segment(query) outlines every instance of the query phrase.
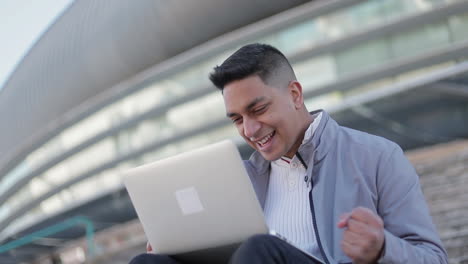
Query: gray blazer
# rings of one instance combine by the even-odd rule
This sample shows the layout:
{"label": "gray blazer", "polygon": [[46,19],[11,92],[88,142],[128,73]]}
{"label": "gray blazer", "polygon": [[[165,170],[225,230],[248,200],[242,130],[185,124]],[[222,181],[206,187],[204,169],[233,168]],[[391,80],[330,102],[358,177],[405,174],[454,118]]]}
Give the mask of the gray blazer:
{"label": "gray blazer", "polygon": [[[327,263],[346,263],[351,261],[342,251],[340,245],[344,231],[336,226],[341,214],[349,212],[354,208],[360,206],[371,209],[383,219],[385,230],[385,244],[384,255],[378,263],[447,263],[447,254],[435,229],[424,197],[420,187],[418,175],[397,144],[383,138],[340,126],[324,110],[321,121],[312,138],[299,148],[299,152],[308,166],[307,175],[312,178],[313,189],[309,196],[319,247]],[[256,151],[245,164],[260,203],[264,207],[269,180],[270,164]]]}

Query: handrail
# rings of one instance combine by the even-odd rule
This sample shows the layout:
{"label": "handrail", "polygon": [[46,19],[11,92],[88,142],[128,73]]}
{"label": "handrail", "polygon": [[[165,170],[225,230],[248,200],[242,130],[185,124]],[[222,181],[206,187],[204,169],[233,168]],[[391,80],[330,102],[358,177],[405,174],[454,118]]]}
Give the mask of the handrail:
{"label": "handrail", "polygon": [[78,225],[84,225],[85,227],[87,244],[88,248],[88,252],[89,256],[95,256],[94,231],[94,226],[91,220],[83,216],[75,216],[60,223],[53,225],[32,233],[16,240],[12,241],[0,246],[0,254],[8,251],[31,243],[35,241],[45,237],[65,230]]}

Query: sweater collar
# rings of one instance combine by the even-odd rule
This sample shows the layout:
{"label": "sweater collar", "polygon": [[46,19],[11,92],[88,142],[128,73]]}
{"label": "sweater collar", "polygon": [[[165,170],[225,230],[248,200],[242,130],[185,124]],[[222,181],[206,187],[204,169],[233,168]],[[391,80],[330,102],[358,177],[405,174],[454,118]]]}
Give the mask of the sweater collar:
{"label": "sweater collar", "polygon": [[[305,132],[301,144],[301,146],[307,143],[312,140],[312,137],[320,123],[322,114],[321,112],[318,112],[310,115],[314,117],[314,119],[313,120],[308,127]],[[271,162],[273,163],[280,166],[290,167],[293,161],[298,160],[298,159],[296,155],[294,157],[290,158],[283,156],[279,159]]]}

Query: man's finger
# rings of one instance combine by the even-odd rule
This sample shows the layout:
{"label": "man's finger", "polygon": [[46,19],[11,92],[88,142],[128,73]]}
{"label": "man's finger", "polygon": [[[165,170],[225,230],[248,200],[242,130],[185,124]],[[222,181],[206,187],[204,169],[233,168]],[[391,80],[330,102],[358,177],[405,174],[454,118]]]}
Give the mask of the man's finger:
{"label": "man's finger", "polygon": [[354,261],[361,255],[361,251],[359,246],[352,243],[350,241],[342,240],[340,244],[342,249],[344,253]]}
{"label": "man's finger", "polygon": [[351,215],[351,213],[346,213],[341,215],[339,220],[337,224],[338,228],[343,228],[347,227],[348,221]]}
{"label": "man's finger", "polygon": [[366,223],[373,226],[383,226],[383,222],[379,216],[369,209],[367,208],[362,207],[358,207],[352,210],[350,218],[351,218],[360,222]]}
{"label": "man's finger", "polygon": [[347,230],[346,229],[343,233],[343,237],[342,240],[347,242],[350,244],[355,245],[359,245],[362,243],[360,243],[362,239],[360,235],[351,231]]}
{"label": "man's finger", "polygon": [[148,242],[147,241],[146,249],[147,253],[151,253],[153,249],[152,248],[151,244]]}
{"label": "man's finger", "polygon": [[365,234],[371,227],[366,223],[358,221],[352,218],[351,217],[348,221],[347,230],[357,234]]}

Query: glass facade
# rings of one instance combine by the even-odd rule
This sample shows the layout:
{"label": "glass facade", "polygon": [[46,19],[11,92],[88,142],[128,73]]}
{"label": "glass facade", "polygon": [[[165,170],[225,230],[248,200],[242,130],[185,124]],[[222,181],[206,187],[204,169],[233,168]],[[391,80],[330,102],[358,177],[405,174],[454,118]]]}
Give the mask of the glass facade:
{"label": "glass facade", "polygon": [[[226,138],[234,138],[238,136],[234,127],[220,121],[225,119],[222,97],[214,88],[212,92],[181,104],[173,103],[197,91],[211,87],[207,77],[213,66],[221,63],[234,50],[228,49],[219,54],[207,54],[206,59],[165,77],[154,81],[131,94],[105,107],[66,129],[30,154],[0,181],[0,198],[11,188],[19,189],[0,207],[0,223],[14,216],[15,220],[7,230],[15,230],[31,222],[92,198],[98,193],[106,192],[122,187],[121,173],[128,168],[165,157]],[[327,49],[322,47],[331,46],[356,34],[363,34],[367,31],[380,30],[391,24],[450,5],[459,1],[427,0],[402,0],[388,1],[373,0],[362,2],[351,7],[314,17],[265,36],[256,36],[247,42],[264,42],[275,46],[284,52],[286,56],[294,58],[293,65],[305,91],[310,91],[338,81],[345,77],[375,69],[400,60],[424,55],[468,40],[468,13],[461,13],[439,19],[417,27],[410,27],[406,30],[399,30],[360,41],[347,46]],[[426,74],[435,68],[445,67],[455,63],[451,60],[433,67],[429,65],[423,69],[415,69],[410,73],[389,76],[343,91],[328,91],[311,98],[306,98],[306,104],[310,109],[327,108],[338,104],[353,92],[370,90],[419,75]],[[74,152],[38,175],[33,175],[34,171],[53,159],[64,155],[68,150]],[[15,212],[34,201],[39,204],[25,214],[15,216]],[[325,52],[315,55],[296,58],[296,54],[306,54],[321,46]],[[72,151],[77,148],[101,135],[100,139],[79,151]],[[26,185],[15,185],[23,178],[31,178]],[[82,179],[73,184],[67,184],[74,179]],[[204,127],[212,125],[211,129],[204,131]],[[112,129],[122,125],[121,129]]]}

